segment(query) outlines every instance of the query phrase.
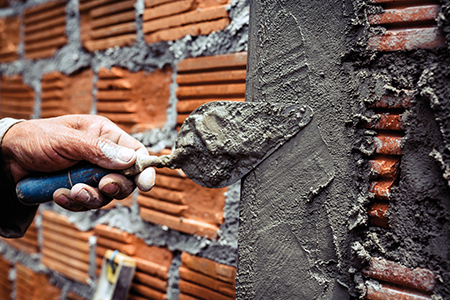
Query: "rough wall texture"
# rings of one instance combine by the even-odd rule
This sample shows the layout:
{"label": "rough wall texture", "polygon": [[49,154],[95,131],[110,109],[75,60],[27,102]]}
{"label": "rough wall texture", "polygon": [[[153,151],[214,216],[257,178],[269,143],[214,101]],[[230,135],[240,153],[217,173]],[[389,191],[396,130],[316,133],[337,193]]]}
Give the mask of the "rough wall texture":
{"label": "rough wall texture", "polygon": [[[72,113],[91,113],[107,116],[146,145],[151,152],[170,151],[177,133],[178,67],[186,58],[207,57],[223,61],[221,57],[236,54],[240,57],[240,69],[244,71],[239,82],[243,87],[245,74],[249,5],[247,1],[185,1],[188,6],[182,9],[176,1],[79,1],[75,0],[61,1],[32,0],[23,2],[11,1],[5,3],[6,8],[0,10],[1,27],[0,63],[0,112],[2,117],[9,116],[25,119],[51,117]],[[239,185],[217,190],[209,190],[198,186],[177,171],[160,171],[157,186],[149,195],[138,195],[137,191],[123,202],[115,201],[104,209],[81,214],[67,212],[50,203],[42,205],[31,228],[23,238],[16,240],[1,240],[0,245],[2,274],[0,280],[2,299],[58,299],[80,300],[91,299],[97,285],[98,268],[107,249],[118,249],[136,259],[137,270],[128,299],[209,299],[213,296],[230,300],[234,295],[234,277],[237,259],[237,238]],[[217,70],[235,68],[233,61],[225,61]],[[229,94],[218,91],[215,96],[226,100]],[[218,79],[225,87],[228,82]]]}
{"label": "rough wall texture", "polygon": [[[448,261],[450,173],[449,76],[449,1],[348,0],[336,1],[253,1],[249,22],[249,0],[221,1],[115,0],[19,1],[0,1],[0,75],[0,115],[34,119],[76,112],[107,115],[145,144],[153,154],[171,150],[177,130],[187,114],[202,103],[223,99],[243,101],[245,87],[247,101],[294,103],[311,107],[315,114],[310,124],[245,178],[241,186],[237,184],[220,191],[204,192],[177,171],[159,171],[157,185],[151,193],[135,193],[124,202],[116,201],[104,209],[85,213],[70,213],[52,204],[42,204],[34,223],[23,239],[0,242],[0,292],[3,298],[21,299],[26,295],[40,299],[90,299],[94,292],[101,259],[107,249],[119,249],[139,261],[129,299],[322,299],[391,298],[400,293],[409,294],[408,299],[450,299],[450,275]],[[147,85],[160,101],[141,98]],[[234,278],[238,261],[236,292]],[[239,258],[237,252],[239,223]],[[81,108],[71,107],[75,101]]]}

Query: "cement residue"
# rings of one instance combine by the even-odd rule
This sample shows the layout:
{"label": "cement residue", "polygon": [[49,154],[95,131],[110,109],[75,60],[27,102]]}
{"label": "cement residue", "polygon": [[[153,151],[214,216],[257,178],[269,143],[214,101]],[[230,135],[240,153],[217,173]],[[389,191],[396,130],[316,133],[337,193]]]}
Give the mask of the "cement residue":
{"label": "cement residue", "polygon": [[[450,231],[450,192],[448,179],[450,135],[450,124],[447,119],[450,114],[449,90],[450,82],[449,66],[450,56],[446,48],[434,51],[424,50],[379,54],[371,62],[365,61],[358,72],[360,80],[359,99],[368,99],[370,95],[384,94],[401,95],[402,91],[409,90],[413,92],[413,107],[406,110],[402,119],[406,129],[406,135],[402,141],[401,171],[398,184],[392,188],[388,211],[389,229],[372,226],[365,230],[357,229],[364,249],[371,256],[380,256],[411,268],[420,267],[435,271],[438,276],[435,299],[441,297],[445,299],[450,298],[450,267],[448,263],[448,235]],[[367,165],[366,170],[360,174],[362,188],[367,188],[368,171]],[[370,141],[372,133],[361,130],[362,138]],[[364,115],[368,118],[374,112],[366,111]],[[364,108],[359,112],[365,112]]]}
{"label": "cement residue", "polygon": [[178,134],[174,151],[171,155],[159,157],[163,166],[182,169],[188,177],[198,184],[210,188],[218,188],[227,186],[234,183],[252,169],[268,155],[277,149],[309,123],[312,117],[312,111],[309,107],[290,104],[248,103],[221,101],[205,104],[194,111],[184,122]]}

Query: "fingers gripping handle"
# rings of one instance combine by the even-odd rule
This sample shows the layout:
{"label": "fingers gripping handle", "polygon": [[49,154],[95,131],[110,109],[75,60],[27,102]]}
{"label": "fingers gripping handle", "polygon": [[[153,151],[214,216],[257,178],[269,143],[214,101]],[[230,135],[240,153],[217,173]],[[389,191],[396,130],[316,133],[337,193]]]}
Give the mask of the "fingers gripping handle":
{"label": "fingers gripping handle", "polygon": [[92,164],[83,162],[72,167],[72,168],[59,172],[44,174],[34,177],[27,178],[19,182],[16,186],[16,193],[20,202],[26,205],[35,205],[53,200],[53,193],[60,188],[69,188],[78,183],[84,183],[94,187],[98,187],[99,182],[102,177],[114,171],[108,170]]}

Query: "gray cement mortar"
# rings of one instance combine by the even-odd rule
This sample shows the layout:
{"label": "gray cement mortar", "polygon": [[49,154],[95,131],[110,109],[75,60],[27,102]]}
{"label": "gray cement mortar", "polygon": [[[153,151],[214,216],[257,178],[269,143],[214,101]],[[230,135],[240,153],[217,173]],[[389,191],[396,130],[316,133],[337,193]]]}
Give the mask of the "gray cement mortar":
{"label": "gray cement mortar", "polygon": [[[69,42],[55,53],[54,57],[37,60],[28,60],[24,58],[23,25],[21,29],[21,42],[19,46],[19,60],[9,63],[0,64],[0,74],[5,75],[21,74],[24,81],[35,90],[35,117],[40,117],[41,91],[41,81],[43,74],[56,71],[69,75],[84,68],[91,68],[94,72],[94,102],[90,113],[95,113],[95,102],[97,74],[100,68],[123,67],[133,72],[142,71],[151,72],[169,65],[173,70],[173,82],[170,87],[170,106],[167,110],[167,121],[163,128],[133,135],[152,151],[158,151],[173,146],[176,136],[176,79],[178,62],[188,57],[206,56],[247,51],[249,5],[249,1],[232,1],[228,8],[231,22],[224,30],[205,36],[187,36],[175,42],[160,42],[149,45],[145,43],[142,27],[142,16],[144,9],[144,0],[136,0],[136,18],[137,38],[135,44],[129,47],[118,47],[92,53],[87,52],[82,47],[80,39],[80,18],[77,0],[67,0],[66,11],[66,35]],[[135,198],[132,208],[121,207],[108,211],[99,210],[82,213],[70,213],[50,203],[42,205],[41,209],[52,209],[66,216],[81,230],[89,230],[99,223],[106,224],[132,233],[145,240],[146,244],[167,247],[176,254],[169,271],[169,280],[168,299],[177,299],[179,291],[177,285],[181,250],[225,264],[235,266],[237,262],[237,231],[239,211],[238,212],[240,183],[230,186],[226,196],[224,212],[225,223],[221,226],[219,240],[215,241],[174,231],[164,226],[154,225],[143,221],[139,216],[139,208]],[[95,284],[85,285],[70,280],[56,273],[51,272],[39,263],[39,257],[25,255],[0,242],[0,253],[12,262],[19,261],[34,270],[51,274],[51,282],[62,289],[61,299],[65,299],[68,292],[73,291],[88,299],[92,297]],[[8,9],[0,9],[0,17],[22,15],[25,8],[50,1],[42,0],[29,0],[24,3],[12,0]],[[91,260],[95,263],[95,252],[91,250]]]}

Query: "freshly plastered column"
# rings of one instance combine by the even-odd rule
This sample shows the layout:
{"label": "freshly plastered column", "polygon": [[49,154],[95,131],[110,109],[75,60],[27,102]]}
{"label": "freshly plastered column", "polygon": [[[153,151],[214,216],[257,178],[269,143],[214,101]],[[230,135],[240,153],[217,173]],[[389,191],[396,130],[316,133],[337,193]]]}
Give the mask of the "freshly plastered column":
{"label": "freshly plastered column", "polygon": [[350,153],[352,144],[345,125],[350,114],[348,77],[344,76],[341,60],[345,52],[347,37],[348,11],[352,11],[352,1],[267,1],[253,0],[250,9],[250,30],[247,72],[246,101],[261,101],[291,103],[310,106],[315,114],[310,124],[262,163],[242,180],[239,235],[239,255],[236,299],[348,299],[352,280],[348,274],[350,256],[348,226],[348,213],[351,209],[355,191]]}

